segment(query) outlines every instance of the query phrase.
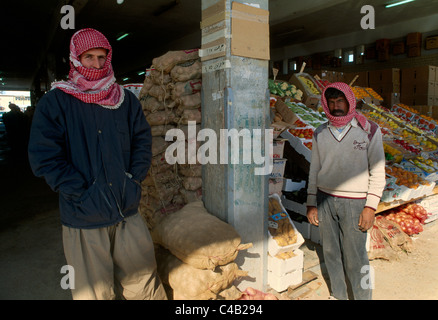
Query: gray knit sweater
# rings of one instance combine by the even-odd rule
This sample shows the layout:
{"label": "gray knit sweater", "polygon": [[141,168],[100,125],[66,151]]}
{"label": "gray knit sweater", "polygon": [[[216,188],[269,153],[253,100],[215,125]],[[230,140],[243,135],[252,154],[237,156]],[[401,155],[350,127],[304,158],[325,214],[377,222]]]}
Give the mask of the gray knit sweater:
{"label": "gray knit sweater", "polygon": [[316,129],[313,138],[312,156],[309,174],[307,206],[316,206],[316,196],[317,190],[335,196],[356,199],[366,199],[366,207],[376,209],[380,201],[385,184],[385,158],[380,127],[370,120],[371,126],[370,132],[364,131],[356,121],[352,121],[339,141],[327,122]]}

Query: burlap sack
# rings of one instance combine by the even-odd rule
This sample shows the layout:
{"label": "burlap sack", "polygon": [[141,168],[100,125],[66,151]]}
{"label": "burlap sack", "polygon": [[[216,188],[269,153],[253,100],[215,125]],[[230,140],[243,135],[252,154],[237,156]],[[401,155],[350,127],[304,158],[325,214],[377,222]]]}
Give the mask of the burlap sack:
{"label": "burlap sack", "polygon": [[183,96],[175,98],[175,102],[180,108],[187,109],[196,109],[201,107],[201,95],[198,91],[198,93]]}
{"label": "burlap sack", "polygon": [[239,251],[249,248],[253,244],[241,244],[241,238],[232,226],[224,222],[207,212],[202,201],[197,201],[186,205],[185,207],[162,220],[151,232],[154,241],[170,251],[177,257],[184,262],[196,268],[214,270],[217,265],[225,265],[231,262],[236,258]]}
{"label": "burlap sack", "polygon": [[165,141],[165,139],[161,136],[157,136],[159,137],[152,137],[152,156],[155,156],[160,154],[166,151],[167,147],[171,144],[169,142]]}
{"label": "burlap sack", "polygon": [[188,177],[202,177],[202,165],[200,164],[193,165],[187,164],[179,164],[178,167],[178,173],[183,176]]}
{"label": "burlap sack", "polygon": [[170,83],[171,83],[172,80],[170,74],[166,73],[156,70],[152,69],[150,74],[150,78],[153,83],[159,85],[166,85]]}
{"label": "burlap sack", "polygon": [[195,79],[198,79],[202,77],[202,64],[200,61],[196,61],[196,62],[189,66],[175,66],[171,71],[171,76],[174,82],[183,82]]}
{"label": "burlap sack", "polygon": [[200,189],[202,186],[202,178],[200,177],[183,177],[183,181],[182,184],[185,190],[194,191]]}
{"label": "burlap sack", "polygon": [[377,226],[373,225],[372,229],[369,231],[370,239],[370,245],[368,255],[369,260],[380,259],[388,260],[389,261],[397,259],[397,255],[396,253],[385,239],[383,234]]}
{"label": "burlap sack", "polygon": [[402,250],[406,252],[412,252],[412,240],[407,234],[403,232],[400,226],[396,223],[392,221],[388,220],[382,216],[377,216],[373,225],[377,226],[382,233],[389,244],[395,251]]}
{"label": "burlap sack", "polygon": [[216,299],[219,292],[231,286],[235,279],[249,275],[246,271],[239,270],[237,265],[233,262],[223,266],[219,266],[214,270],[206,270],[198,269],[181,261],[167,250],[162,249],[158,249],[156,255],[158,272],[163,282],[169,284],[174,291],[173,300],[203,300]]}
{"label": "burlap sack", "polygon": [[161,136],[165,136],[168,130],[176,128],[174,127],[176,126],[167,124],[168,125],[151,126],[151,135],[154,137]]}
{"label": "burlap sack", "polygon": [[146,119],[151,126],[164,125],[170,124],[175,122],[175,120],[176,116],[174,112],[169,111],[165,110],[167,111],[160,111],[153,113],[147,114]]}
{"label": "burlap sack", "polygon": [[170,100],[171,93],[171,89],[166,85],[155,85],[151,87],[148,93],[151,96],[155,97],[158,101],[162,102],[168,100]]}
{"label": "burlap sack", "polygon": [[186,204],[197,201],[201,201],[202,199],[202,188],[200,188],[194,191],[187,190],[183,188],[182,187],[179,191],[183,198]]}
{"label": "burlap sack", "polygon": [[196,109],[182,109],[178,108],[176,111],[177,113],[180,117],[179,124],[187,125],[190,121],[193,121],[200,124],[202,121],[202,116],[200,108]]}
{"label": "burlap sack", "polygon": [[193,79],[195,80],[191,80],[183,82],[177,82],[172,84],[172,89],[171,96],[173,100],[175,100],[183,96],[190,95],[200,92],[201,92],[202,87],[202,83],[201,79]]}
{"label": "burlap sack", "polygon": [[174,100],[159,101],[156,97],[149,95],[142,97],[140,100],[142,107],[143,111],[149,111],[150,113],[154,113],[158,111],[175,108],[176,104]]}
{"label": "burlap sack", "polygon": [[199,50],[195,49],[193,50],[170,51],[163,55],[152,60],[153,67],[159,71],[166,73],[170,73],[173,68],[178,64],[197,59],[199,58]]}

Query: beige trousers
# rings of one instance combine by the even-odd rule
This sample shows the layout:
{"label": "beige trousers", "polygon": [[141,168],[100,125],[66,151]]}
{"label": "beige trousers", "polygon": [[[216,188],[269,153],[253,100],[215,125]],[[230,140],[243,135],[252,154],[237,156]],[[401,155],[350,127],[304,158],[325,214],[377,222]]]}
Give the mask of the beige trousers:
{"label": "beige trousers", "polygon": [[70,283],[73,300],[107,300],[119,298],[124,299],[141,300],[152,299],[163,300],[167,299],[165,291],[157,274],[156,262],[153,243],[148,229],[142,217],[138,213],[133,216],[125,218],[125,221],[113,226],[96,229],[76,229],[63,226],[63,238],[64,252],[68,265],[72,266],[74,271],[74,277],[69,279],[74,281],[74,288]]}

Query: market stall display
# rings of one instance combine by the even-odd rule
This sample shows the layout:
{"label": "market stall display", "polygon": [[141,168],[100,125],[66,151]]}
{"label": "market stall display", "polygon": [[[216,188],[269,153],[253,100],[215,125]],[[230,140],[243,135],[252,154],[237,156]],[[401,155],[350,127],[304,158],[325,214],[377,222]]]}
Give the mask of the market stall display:
{"label": "market stall display", "polygon": [[[436,193],[435,184],[438,179],[438,139],[435,132],[437,129],[435,120],[430,117],[421,114],[413,108],[401,103],[394,104],[390,109],[383,106],[383,97],[370,87],[351,86],[358,102],[359,111],[382,128],[383,144],[386,158],[387,182],[379,207],[376,213],[378,218],[382,214],[403,234],[408,237],[420,233],[425,221],[433,221],[437,216],[436,212],[428,213],[428,209],[420,206],[421,201],[428,205],[427,199]],[[310,163],[312,134],[317,127],[326,121],[324,114],[318,110],[303,103],[287,102],[287,106],[295,115],[297,119],[291,128],[284,129],[281,134],[295,151],[303,155]],[[312,228],[315,235],[318,231],[314,226],[305,226],[305,204],[297,200],[293,192],[284,191],[281,199],[290,216],[304,216],[304,219],[294,220],[308,239],[312,239]],[[386,234],[380,239],[386,242],[387,233],[383,230],[392,227],[378,219],[380,225],[371,231],[374,247],[369,253],[371,258],[379,255],[376,248],[385,246],[376,242],[379,238],[377,232]],[[299,73],[291,77],[291,83],[304,80]],[[303,102],[311,92],[309,88],[305,89],[305,84],[303,84]],[[415,208],[414,212],[421,212],[422,216],[416,219],[406,211],[410,212]],[[313,81],[321,91],[325,86],[319,79]],[[386,257],[388,257],[393,244],[387,244]],[[294,193],[300,192],[297,188]],[[311,76],[306,75],[306,80]],[[320,241],[315,237],[315,241]]]}

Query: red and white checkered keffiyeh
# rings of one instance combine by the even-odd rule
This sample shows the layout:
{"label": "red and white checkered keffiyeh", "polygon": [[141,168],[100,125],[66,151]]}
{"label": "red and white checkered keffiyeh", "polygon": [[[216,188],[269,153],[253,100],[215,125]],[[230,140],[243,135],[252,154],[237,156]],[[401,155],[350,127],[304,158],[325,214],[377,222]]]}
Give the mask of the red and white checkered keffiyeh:
{"label": "red and white checkered keffiyeh", "polygon": [[[321,97],[321,103],[324,111],[330,123],[331,124],[336,127],[342,127],[348,124],[354,118],[356,118],[361,127],[367,132],[370,130],[370,124],[365,116],[360,113],[356,111],[356,98],[353,91],[348,84],[341,82],[336,82],[327,86],[324,91]],[[347,115],[339,117],[331,115],[329,110],[327,101],[325,97],[325,93],[328,88],[334,88],[339,90],[343,92],[349,104],[349,110]]]}
{"label": "red and white checkered keffiyeh", "polygon": [[[112,48],[106,37],[98,31],[90,28],[86,28],[78,31],[72,36],[70,44],[70,65],[69,80],[56,82],[52,83],[52,89],[57,88],[73,96],[86,103],[92,103],[100,105],[107,108],[114,109],[118,108],[124,100],[124,92],[122,87],[116,83],[111,63],[112,55]],[[99,69],[93,69],[84,67],[79,60],[82,53],[95,48],[103,48],[107,50],[108,54],[103,68]]]}

